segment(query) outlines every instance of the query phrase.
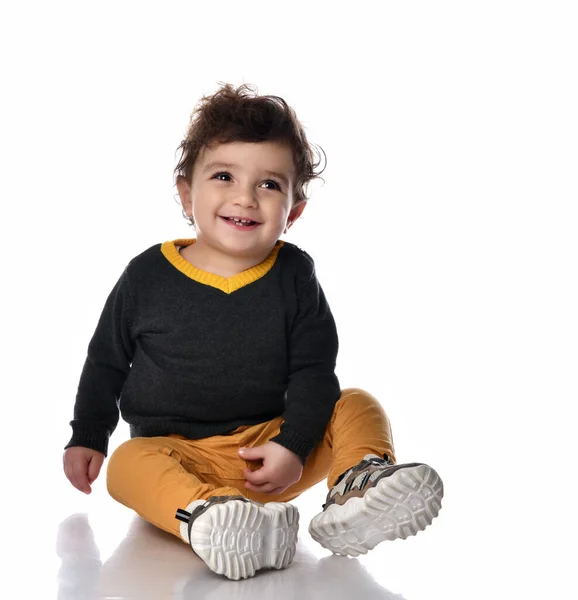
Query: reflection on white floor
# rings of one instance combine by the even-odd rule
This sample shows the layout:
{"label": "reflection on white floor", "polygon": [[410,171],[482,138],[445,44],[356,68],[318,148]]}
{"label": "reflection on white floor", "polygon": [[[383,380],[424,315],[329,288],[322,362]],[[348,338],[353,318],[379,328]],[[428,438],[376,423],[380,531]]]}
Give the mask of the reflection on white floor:
{"label": "reflection on white floor", "polygon": [[[232,581],[211,572],[186,544],[149,524],[132,512],[108,497],[103,481],[98,480],[90,497],[61,485],[53,508],[39,524],[37,550],[44,558],[31,586],[43,588],[42,598],[56,598],[60,600],[165,600],[186,600],[195,598],[244,600],[263,598],[311,600],[328,599],[334,600],[358,598],[366,600],[422,600],[445,597],[439,584],[427,572],[438,567],[430,560],[431,550],[443,533],[442,512],[432,527],[405,541],[384,542],[365,556],[354,558],[335,556],[317,544],[307,532],[308,522],[320,509],[326,493],[324,485],[319,484],[294,501],[300,512],[300,530],[296,556],[292,564],[285,570],[261,570],[250,580]],[[50,592],[55,583],[54,594]]]}
{"label": "reflection on white floor", "polygon": [[445,454],[432,462],[444,480],[445,493],[440,514],[427,529],[408,539],[384,542],[362,557],[352,558],[334,556],[315,542],[308,533],[308,523],[320,511],[326,495],[325,483],[318,484],[294,501],[300,512],[300,527],[296,558],[285,571],[262,570],[254,578],[234,582],[212,573],[185,543],[147,523],[108,496],[103,471],[88,497],[74,489],[67,481],[55,456],[62,452],[55,442],[40,453],[34,445],[23,446],[19,436],[10,440],[14,451],[1,467],[5,491],[2,496],[2,537],[8,558],[3,560],[1,589],[12,597],[48,600],[138,600],[240,599],[307,600],[502,600],[545,598],[556,600],[577,597],[569,592],[576,587],[571,575],[576,554],[558,551],[565,530],[543,528],[534,518],[535,504],[520,501],[524,496],[512,492],[519,484],[508,469],[468,468],[468,463],[448,460]]}
{"label": "reflection on white floor", "polygon": [[58,600],[94,600],[102,598],[156,600],[166,598],[220,600],[224,598],[246,599],[259,598],[330,598],[334,599],[351,598],[352,592],[376,600],[402,600],[403,596],[394,594],[379,585],[359,561],[331,555],[318,560],[304,543],[299,544],[294,563],[286,570],[261,571],[253,578],[238,582],[230,581],[211,572],[202,561],[177,540],[137,518],[133,519],[127,535],[108,559],[103,560],[88,518],[85,514],[74,514],[61,523],[58,530],[57,553],[62,561],[58,575],[59,587]]}

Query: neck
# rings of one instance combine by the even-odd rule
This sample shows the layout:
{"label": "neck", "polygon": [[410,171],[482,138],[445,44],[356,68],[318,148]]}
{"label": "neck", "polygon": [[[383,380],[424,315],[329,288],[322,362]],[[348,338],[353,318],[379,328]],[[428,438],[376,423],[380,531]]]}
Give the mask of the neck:
{"label": "neck", "polygon": [[201,270],[227,278],[232,277],[263,262],[271,252],[272,248],[263,253],[255,255],[243,256],[236,256],[220,252],[215,249],[207,247],[197,239],[196,242],[182,249],[180,253],[183,258]]}

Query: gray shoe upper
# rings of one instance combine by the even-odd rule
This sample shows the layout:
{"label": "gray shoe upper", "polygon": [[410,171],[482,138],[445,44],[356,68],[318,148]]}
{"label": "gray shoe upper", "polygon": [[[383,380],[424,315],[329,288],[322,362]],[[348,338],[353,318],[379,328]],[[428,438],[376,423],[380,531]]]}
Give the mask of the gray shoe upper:
{"label": "gray shoe upper", "polygon": [[323,511],[332,504],[344,505],[350,498],[357,497],[362,497],[368,489],[375,486],[379,480],[389,476],[400,469],[418,466],[424,463],[406,463],[397,465],[393,465],[388,457],[384,459],[376,455],[367,454],[362,461],[345,472],[339,481],[329,492],[327,496],[326,502],[323,506]]}

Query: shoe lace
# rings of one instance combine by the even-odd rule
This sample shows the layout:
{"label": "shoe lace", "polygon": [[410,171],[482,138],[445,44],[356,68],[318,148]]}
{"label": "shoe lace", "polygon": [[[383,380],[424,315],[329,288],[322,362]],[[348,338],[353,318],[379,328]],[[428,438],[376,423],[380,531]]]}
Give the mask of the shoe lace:
{"label": "shoe lace", "polygon": [[[366,455],[363,460],[343,473],[338,479],[336,483],[330,491],[327,498],[331,498],[338,493],[345,494],[349,492],[352,488],[363,489],[373,479],[379,474],[375,472],[371,475],[368,473],[361,477],[364,470],[371,466],[379,466],[384,467],[393,465],[391,459],[384,453],[383,458],[376,456],[372,456]],[[353,478],[353,472],[360,473]],[[347,484],[342,480],[348,479]],[[324,510],[328,503],[323,505]]]}

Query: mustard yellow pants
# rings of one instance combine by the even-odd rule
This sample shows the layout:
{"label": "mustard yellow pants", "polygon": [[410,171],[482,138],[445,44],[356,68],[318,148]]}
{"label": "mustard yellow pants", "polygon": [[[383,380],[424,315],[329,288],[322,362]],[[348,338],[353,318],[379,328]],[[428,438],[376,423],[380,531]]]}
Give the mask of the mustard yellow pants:
{"label": "mustard yellow pants", "polygon": [[274,495],[252,492],[244,487],[245,481],[242,471],[247,465],[252,471],[262,465],[261,461],[244,461],[238,453],[239,447],[251,447],[263,445],[278,434],[283,421],[281,417],[259,424],[239,427],[228,434],[193,440],[177,435],[162,437],[138,437],[130,439],[118,447],[110,457],[107,469],[107,488],[113,498],[133,510],[148,522],[182,539],[180,535],[180,522],[174,517],[178,508],[185,508],[194,500],[207,499],[211,496],[241,495],[259,502],[286,502],[292,500],[311,487],[327,478],[328,488],[332,487],[342,473],[359,462],[367,454],[388,455],[395,464],[394,447],[389,419],[381,405],[373,396],[361,389],[349,388],[342,391],[323,439],[308,456],[301,479],[280,494]]}

